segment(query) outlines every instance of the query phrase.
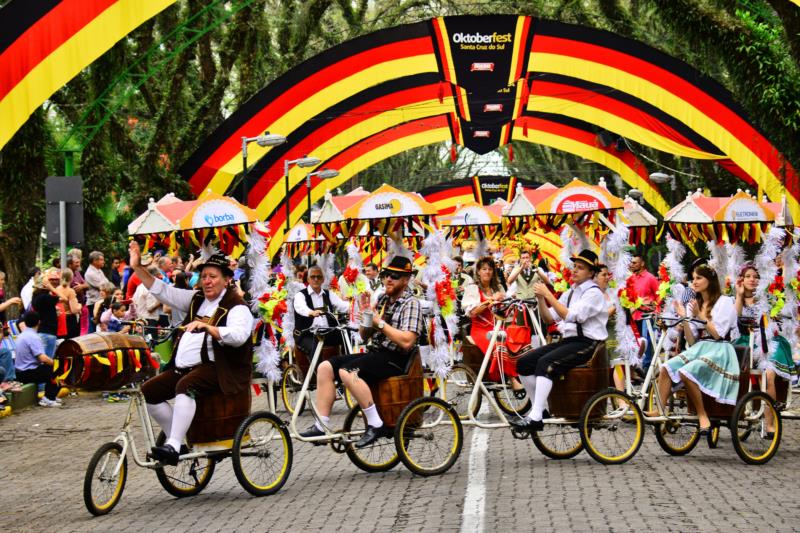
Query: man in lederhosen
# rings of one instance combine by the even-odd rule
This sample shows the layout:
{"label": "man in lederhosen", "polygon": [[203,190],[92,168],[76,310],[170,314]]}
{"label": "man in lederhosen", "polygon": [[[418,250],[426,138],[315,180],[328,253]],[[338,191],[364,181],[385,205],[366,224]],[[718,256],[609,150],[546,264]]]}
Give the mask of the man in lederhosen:
{"label": "man in lederhosen", "polygon": [[325,434],[321,425],[328,422],[335,395],[335,380],[341,381],[358,401],[367,420],[367,426],[361,439],[354,445],[358,448],[365,447],[384,435],[383,422],[378,413],[369,387],[384,379],[403,374],[410,358],[414,353],[424,328],[420,302],[413,295],[408,285],[413,271],[411,262],[407,257],[395,256],[382,272],[385,293],[378,299],[376,306],[370,306],[368,294],[362,295],[361,310],[373,313],[372,327],[360,327],[361,338],[371,339],[366,353],[349,356],[335,357],[320,364],[317,374],[317,409],[321,420],[302,434],[303,437],[317,437]]}
{"label": "man in lederhosen", "polygon": [[574,264],[573,268],[572,287],[557,300],[544,283],[536,283],[533,288],[537,298],[540,315],[547,323],[558,322],[563,338],[558,342],[540,347],[521,357],[517,364],[517,370],[529,397],[533,399],[532,407],[526,417],[510,422],[518,429],[534,432],[543,429],[543,416],[554,379],[563,375],[570,369],[585,363],[591,358],[597,345],[607,338],[608,305],[602,291],[592,279],[601,266],[595,253],[588,249],[571,258]]}
{"label": "man in lederhosen", "polygon": [[[334,324],[329,323],[328,316],[334,310],[345,314],[349,309],[349,305],[333,292],[322,288],[324,277],[321,267],[314,265],[307,270],[308,287],[297,293],[292,301],[295,315],[295,345],[306,354],[310,360],[313,356],[316,345],[316,338],[311,332],[307,331],[312,325],[318,327],[328,327]],[[338,331],[326,336],[324,346],[338,346],[342,344],[342,335]]]}
{"label": "man in lederhosen", "polygon": [[[251,337],[253,318],[249,308],[231,284],[233,276],[228,259],[222,254],[213,255],[199,267],[201,290],[177,289],[152,276],[140,263],[139,243],[132,241],[129,247],[130,264],[145,286],[158,300],[172,308],[186,312],[179,335],[174,343],[172,358],[160,374],[144,383],[141,388],[148,412],[161,427],[168,438],[163,445],[153,447],[149,455],[154,459],[170,465],[177,465],[181,448],[196,411],[196,398],[222,392],[227,395],[235,394],[249,385],[252,367],[252,346]],[[166,400],[175,398],[174,409]]]}

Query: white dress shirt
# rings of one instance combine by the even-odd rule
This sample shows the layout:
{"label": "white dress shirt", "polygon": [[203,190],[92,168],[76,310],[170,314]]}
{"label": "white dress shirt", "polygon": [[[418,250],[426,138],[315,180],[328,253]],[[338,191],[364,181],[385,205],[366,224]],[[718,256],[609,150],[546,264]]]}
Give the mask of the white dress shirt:
{"label": "white dress shirt", "polygon": [[[304,317],[309,317],[311,312],[315,309],[309,309],[307,305],[304,292],[300,291],[294,297],[293,303],[295,312]],[[328,291],[330,302],[336,311],[344,313],[349,311],[349,304],[343,300],[332,291]],[[324,301],[322,295],[322,288],[319,292],[315,292],[310,286],[307,289],[310,295],[313,306],[316,309],[324,308]],[[330,327],[325,313],[313,319],[312,327]]]}
{"label": "white dress shirt", "polygon": [[[593,340],[605,340],[608,336],[607,326],[608,314],[608,305],[602,291],[593,280],[588,280],[578,285],[573,287],[559,298],[560,303],[568,307],[568,314],[563,320],[553,308],[550,309],[551,316],[557,323],[564,338],[578,336],[577,327],[578,323],[582,325],[583,335]],[[572,291],[573,295],[568,306],[567,302]]]}
{"label": "white dress shirt", "polygon": [[[740,336],[738,328],[738,316],[733,298],[721,294],[711,311],[712,322],[717,333],[722,339],[735,340]],[[706,330],[705,325],[694,322],[690,322],[690,327],[693,333],[696,338]],[[697,300],[692,300],[687,310],[689,316],[693,316],[693,307],[698,304]]]}
{"label": "white dress shirt", "polygon": [[[228,313],[225,326],[219,326],[220,344],[236,347],[244,344],[252,332],[253,324],[253,316],[246,305],[235,305]],[[196,333],[187,332],[182,335],[177,349],[175,365],[179,368],[187,368],[201,364],[201,351],[203,339],[207,337],[204,332]],[[193,297],[196,291],[187,289],[180,289],[167,285],[163,281],[156,279],[150,289],[150,293],[163,303],[181,311],[188,312]],[[195,317],[212,317],[216,311],[227,289],[224,289],[216,299],[212,300],[204,299],[196,313]],[[209,360],[215,360],[212,341],[212,337],[208,335],[207,345]]]}

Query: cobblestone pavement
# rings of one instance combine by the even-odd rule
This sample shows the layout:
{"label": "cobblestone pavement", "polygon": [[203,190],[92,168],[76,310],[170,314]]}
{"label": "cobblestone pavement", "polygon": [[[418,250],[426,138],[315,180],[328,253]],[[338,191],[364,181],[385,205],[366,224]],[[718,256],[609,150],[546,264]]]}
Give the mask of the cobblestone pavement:
{"label": "cobblestone pavement", "polygon": [[[709,450],[703,441],[688,457],[669,457],[660,450],[650,430],[638,455],[628,464],[612,467],[601,466],[584,453],[570,460],[556,461],[544,458],[529,441],[515,441],[507,430],[480,430],[465,428],[464,448],[459,462],[444,476],[428,478],[415,477],[401,465],[385,474],[366,474],[329,448],[295,442],[293,470],[287,484],[276,496],[253,498],[237,484],[229,459],[219,464],[210,485],[199,496],[178,500],[165,493],[152,472],[129,463],[129,474],[122,500],[108,516],[92,518],[82,503],[82,484],[86,466],[95,449],[116,435],[127,408],[127,403],[109,404],[95,395],[67,399],[64,409],[33,408],[0,420],[0,505],[3,531],[135,531],[162,532],[328,530],[367,531],[452,531],[461,529],[464,500],[470,480],[471,447],[481,440],[486,444],[485,471],[473,473],[472,484],[485,473],[485,498],[479,485],[470,487],[483,509],[482,526],[487,531],[533,530],[540,531],[737,531],[788,531],[800,529],[800,519],[794,510],[800,484],[795,466],[800,458],[800,421],[787,421],[780,451],[768,465],[761,467],[746,466],[735,453],[725,429],[718,450]],[[311,419],[305,414],[299,426],[305,428]],[[477,454],[471,458],[476,465],[483,464]]]}

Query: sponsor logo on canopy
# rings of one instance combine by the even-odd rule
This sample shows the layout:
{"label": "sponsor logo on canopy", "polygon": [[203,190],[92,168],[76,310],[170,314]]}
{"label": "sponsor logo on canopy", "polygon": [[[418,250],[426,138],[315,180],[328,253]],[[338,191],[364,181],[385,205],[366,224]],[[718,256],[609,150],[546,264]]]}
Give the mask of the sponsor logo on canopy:
{"label": "sponsor logo on canopy", "polygon": [[199,205],[192,218],[192,227],[216,227],[236,224],[247,223],[248,219],[242,210],[232,203],[222,200],[210,200]]}

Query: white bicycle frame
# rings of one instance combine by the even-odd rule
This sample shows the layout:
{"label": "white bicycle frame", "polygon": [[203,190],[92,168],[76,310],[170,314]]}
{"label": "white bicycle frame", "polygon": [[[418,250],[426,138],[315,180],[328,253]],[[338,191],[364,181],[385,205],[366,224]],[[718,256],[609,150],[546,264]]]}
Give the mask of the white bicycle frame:
{"label": "white bicycle frame", "polygon": [[[664,407],[664,400],[660,397],[655,377],[666,360],[666,355],[663,350],[663,345],[667,336],[665,332],[661,332],[656,343],[651,361],[644,378],[640,392],[636,400],[640,409],[645,413],[645,404],[649,396],[650,386],[655,387],[654,392],[656,400],[656,406],[661,415],[653,417],[644,416],[646,422],[656,423],[678,418],[689,421],[695,421],[699,417],[690,415],[668,416]],[[766,376],[761,371],[753,368],[754,335],[751,329],[749,338],[750,360],[751,375],[761,375],[762,389],[765,390]],[[625,360],[625,371],[626,393],[635,399],[636,395],[631,383],[629,362]],[[644,320],[650,340],[655,338],[651,320]],[[679,321],[671,327],[675,327],[683,321]]]}
{"label": "white bicycle frame", "polygon": [[[296,422],[300,414],[300,408],[304,400],[316,421],[320,421],[320,416],[316,408],[315,402],[312,401],[309,389],[312,377],[316,373],[317,364],[321,355],[324,344],[324,337],[320,337],[313,333],[317,339],[317,343],[309,366],[309,370],[304,378],[303,384],[297,398],[293,411],[289,426],[290,435],[304,442],[327,442],[338,439],[344,439],[345,433],[335,433],[330,431],[325,424],[319,423],[324,429],[325,435],[314,437],[302,437],[297,430]],[[344,341],[345,350],[349,353],[352,353],[350,339],[349,330],[345,327],[340,328]],[[355,435],[355,432],[349,435]]]}
{"label": "white bicycle frame", "polygon": [[[468,425],[474,425],[481,428],[487,429],[509,427],[510,423],[492,395],[483,383],[483,377],[487,370],[491,357],[495,347],[500,329],[506,318],[495,315],[494,327],[492,331],[489,344],[485,353],[470,396],[467,411],[468,420],[463,420],[461,424]],[[477,403],[478,394],[482,394],[502,422],[496,422],[492,423],[479,421],[474,414],[475,407]],[[536,334],[545,344],[545,338],[539,324],[538,315],[533,322]],[[546,423],[555,423],[566,422],[565,419],[554,418],[545,420]],[[501,374],[504,386],[508,386],[505,382],[505,376]]]}

